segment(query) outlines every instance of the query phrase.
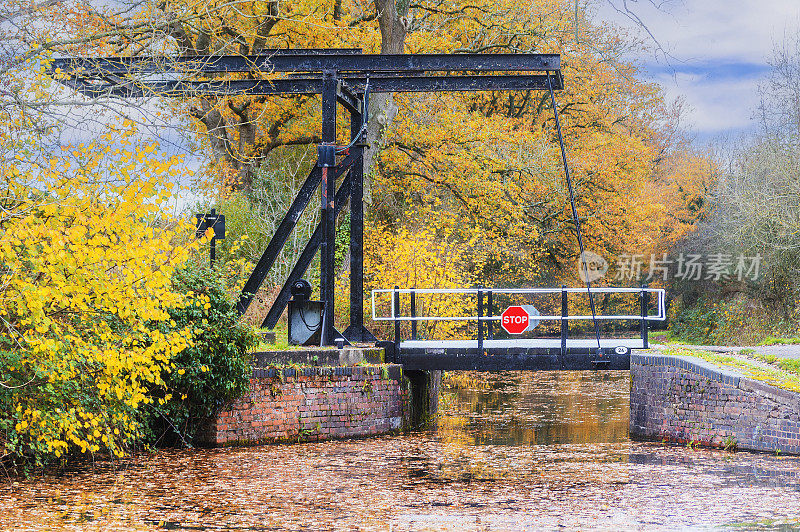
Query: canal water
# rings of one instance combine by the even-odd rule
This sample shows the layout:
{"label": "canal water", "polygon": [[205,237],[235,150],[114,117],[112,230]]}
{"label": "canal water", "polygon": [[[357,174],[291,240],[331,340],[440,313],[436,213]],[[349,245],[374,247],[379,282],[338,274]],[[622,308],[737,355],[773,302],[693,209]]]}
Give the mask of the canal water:
{"label": "canal water", "polygon": [[59,477],[0,483],[0,530],[245,530],[508,531],[541,530],[800,530],[800,458],[698,449],[654,443],[633,442],[628,439],[628,373],[538,372],[495,374],[457,373],[450,377],[442,394],[441,415],[435,428],[422,433],[370,439],[213,450],[168,451],[138,457],[116,468],[103,464]]}

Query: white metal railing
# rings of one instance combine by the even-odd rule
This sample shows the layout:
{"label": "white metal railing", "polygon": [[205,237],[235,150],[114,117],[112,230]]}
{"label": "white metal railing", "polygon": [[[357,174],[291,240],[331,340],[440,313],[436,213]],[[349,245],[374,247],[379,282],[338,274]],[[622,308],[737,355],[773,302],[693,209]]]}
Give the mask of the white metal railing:
{"label": "white metal railing", "polygon": [[[461,294],[466,295],[482,293],[484,297],[488,295],[509,294],[557,295],[562,293],[588,295],[587,288],[507,288],[503,289],[483,288],[453,289],[401,289],[373,289],[371,294],[372,314],[372,319],[376,321],[468,321],[472,320],[483,321],[497,321],[501,320],[501,315],[447,316],[432,316],[404,315],[400,314],[396,307],[394,299],[389,304],[391,311],[389,316],[376,316],[376,294],[411,294],[415,296],[421,294]],[[535,320],[590,320],[594,319],[603,320],[630,320],[663,321],[666,317],[664,289],[648,288],[633,288],[600,287],[591,289],[592,294],[645,294],[657,296],[656,305],[656,315],[650,315],[647,308],[638,315],[570,315],[541,315],[535,316]]]}

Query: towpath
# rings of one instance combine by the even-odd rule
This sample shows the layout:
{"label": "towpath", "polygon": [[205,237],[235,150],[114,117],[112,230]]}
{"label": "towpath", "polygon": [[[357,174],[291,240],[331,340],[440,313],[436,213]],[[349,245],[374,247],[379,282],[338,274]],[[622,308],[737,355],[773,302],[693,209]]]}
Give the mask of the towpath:
{"label": "towpath", "polygon": [[658,344],[658,347],[681,347],[691,349],[708,351],[718,353],[730,353],[734,354],[751,353],[757,353],[763,355],[773,355],[780,358],[800,359],[800,344],[789,345],[787,344],[780,344],[765,346],[712,346],[681,344],[670,344],[663,346]]}

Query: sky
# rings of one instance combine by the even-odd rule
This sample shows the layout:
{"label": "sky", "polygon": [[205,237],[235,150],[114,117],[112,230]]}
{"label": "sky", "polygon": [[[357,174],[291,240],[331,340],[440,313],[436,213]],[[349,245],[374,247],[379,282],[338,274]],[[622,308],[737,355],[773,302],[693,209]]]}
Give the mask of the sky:
{"label": "sky", "polygon": [[[768,60],[775,46],[780,44],[786,36],[800,36],[800,0],[595,0],[599,18],[641,33],[653,50],[632,58],[642,66],[645,78],[660,83],[669,99],[682,98],[686,102],[684,127],[699,145],[726,137],[734,137],[756,130],[753,118],[759,99],[759,84],[769,72]],[[167,128],[162,134],[163,146],[171,154],[189,152],[189,148],[179,131]],[[640,24],[620,12],[626,5],[653,36],[643,31]],[[198,158],[188,157],[190,165],[197,166]]]}
{"label": "sky", "polygon": [[[800,0],[627,0],[628,8],[637,16],[652,35],[643,34],[653,45],[653,37],[660,47],[634,58],[643,66],[645,77],[660,84],[670,100],[681,96],[687,104],[686,127],[697,143],[703,144],[724,137],[735,137],[755,130],[754,113],[759,102],[759,84],[769,72],[768,60],[775,46],[783,42],[785,36],[795,36],[800,30]],[[637,28],[637,23],[620,13],[626,0],[608,0],[597,12],[600,18],[628,28]]]}

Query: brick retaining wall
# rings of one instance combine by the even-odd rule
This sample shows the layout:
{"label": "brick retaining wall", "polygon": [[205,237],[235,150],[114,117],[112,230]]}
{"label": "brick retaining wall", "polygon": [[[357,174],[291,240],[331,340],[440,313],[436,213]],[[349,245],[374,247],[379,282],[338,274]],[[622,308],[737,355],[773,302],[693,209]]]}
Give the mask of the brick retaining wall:
{"label": "brick retaining wall", "polygon": [[702,360],[680,356],[631,354],[630,433],[635,437],[683,442],[694,442],[701,445],[720,447],[732,446],[742,449],[800,454],[800,394],[771,386],[719,368]]}
{"label": "brick retaining wall", "polygon": [[215,446],[301,440],[306,441],[373,435],[391,432],[403,428],[409,416],[408,394],[402,385],[402,368],[397,365],[380,366],[276,368],[255,369],[248,393],[223,408],[204,430],[199,439],[205,445]]}

